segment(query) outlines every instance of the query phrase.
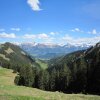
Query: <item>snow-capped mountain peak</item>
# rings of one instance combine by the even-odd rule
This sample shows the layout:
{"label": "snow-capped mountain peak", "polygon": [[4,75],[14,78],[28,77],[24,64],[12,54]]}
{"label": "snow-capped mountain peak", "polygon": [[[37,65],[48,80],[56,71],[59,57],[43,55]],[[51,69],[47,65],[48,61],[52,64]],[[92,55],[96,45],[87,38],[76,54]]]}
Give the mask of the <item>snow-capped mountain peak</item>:
{"label": "snow-capped mountain peak", "polygon": [[35,43],[22,43],[20,46],[20,47],[30,54],[33,55],[35,55],[35,57],[41,58],[45,59],[54,57],[69,53],[79,50],[87,49],[89,47],[93,45],[89,44],[84,44],[86,43],[82,44],[77,43],[79,44],[72,44],[68,43],[65,45],[56,44],[48,43],[37,43],[33,42]]}

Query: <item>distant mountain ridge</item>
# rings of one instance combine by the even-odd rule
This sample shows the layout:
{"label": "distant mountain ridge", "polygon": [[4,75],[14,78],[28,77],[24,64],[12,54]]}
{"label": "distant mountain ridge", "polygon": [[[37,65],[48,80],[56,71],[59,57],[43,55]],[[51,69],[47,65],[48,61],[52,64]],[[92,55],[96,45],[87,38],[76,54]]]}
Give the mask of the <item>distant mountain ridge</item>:
{"label": "distant mountain ridge", "polygon": [[55,57],[59,57],[59,56],[67,54],[78,50],[81,50],[89,48],[89,47],[93,45],[91,44],[69,44],[69,43],[65,45],[57,44],[53,44],[47,43],[49,44],[45,43],[23,43],[18,45],[20,46],[20,47],[31,55],[32,55],[38,58],[46,59],[50,59]]}

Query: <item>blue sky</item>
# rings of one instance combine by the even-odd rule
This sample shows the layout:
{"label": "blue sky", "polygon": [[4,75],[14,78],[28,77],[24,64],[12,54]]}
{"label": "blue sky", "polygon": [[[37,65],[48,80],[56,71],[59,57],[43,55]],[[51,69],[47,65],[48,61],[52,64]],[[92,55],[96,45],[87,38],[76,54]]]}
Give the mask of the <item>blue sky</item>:
{"label": "blue sky", "polygon": [[100,0],[0,0],[0,42],[29,42],[48,43],[56,43],[60,44],[73,43],[77,44],[78,43],[82,43],[80,44],[87,43],[95,43],[100,41]]}

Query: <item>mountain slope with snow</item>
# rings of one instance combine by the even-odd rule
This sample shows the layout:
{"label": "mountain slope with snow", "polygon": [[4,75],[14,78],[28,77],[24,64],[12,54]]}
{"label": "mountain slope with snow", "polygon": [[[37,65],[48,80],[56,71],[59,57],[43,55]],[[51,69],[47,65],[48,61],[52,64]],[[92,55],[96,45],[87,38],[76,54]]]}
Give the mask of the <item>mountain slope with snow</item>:
{"label": "mountain slope with snow", "polygon": [[91,44],[68,44],[64,45],[56,44],[46,44],[40,43],[42,44],[38,43],[24,43],[20,44],[20,47],[27,52],[32,55],[38,58],[46,59],[50,59],[56,57],[66,54],[79,50],[87,49],[89,47],[93,45]]}

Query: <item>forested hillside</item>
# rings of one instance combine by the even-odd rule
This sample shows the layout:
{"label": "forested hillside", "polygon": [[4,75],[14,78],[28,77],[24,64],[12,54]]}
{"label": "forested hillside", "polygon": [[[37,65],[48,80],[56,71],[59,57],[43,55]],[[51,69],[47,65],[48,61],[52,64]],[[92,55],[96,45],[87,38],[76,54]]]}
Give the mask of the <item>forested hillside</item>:
{"label": "forested hillside", "polygon": [[87,93],[96,94],[100,94],[100,85],[99,87],[100,81],[100,47],[100,43],[97,43],[95,46],[88,49],[87,50],[79,51],[66,55],[65,56],[53,59],[49,62],[49,68],[45,70],[37,70],[39,69],[29,67],[28,69],[24,69],[22,73],[21,71],[19,74],[20,75],[16,77],[15,82],[16,84],[21,85],[29,86],[45,90],[52,91],[61,91],[67,93]]}
{"label": "forested hillside", "polygon": [[94,47],[88,48],[90,49],[75,52],[68,54],[67,55],[52,59],[48,62],[48,67],[43,60],[36,60],[34,59],[29,55],[17,46],[10,43],[6,43],[1,45],[0,46],[0,65],[7,68],[12,69],[15,71],[13,72],[18,72],[18,74],[16,77],[14,82],[18,85],[29,86],[29,87],[38,88],[43,90],[52,91],[61,91],[67,93],[85,93],[96,94],[100,94],[100,85],[99,87],[100,81],[100,43],[97,43]]}
{"label": "forested hillside", "polygon": [[28,66],[33,67],[40,67],[40,65],[35,61],[36,60],[32,58],[29,54],[24,51],[18,46],[8,42],[4,44],[1,44],[0,47],[0,66],[5,67],[11,69],[12,69],[17,72],[19,72],[22,67],[30,67]]}
{"label": "forested hillside", "polygon": [[[49,65],[50,67],[48,68],[49,72],[53,72],[54,71],[55,76],[56,74],[57,84],[54,86],[59,86],[55,89],[59,88],[61,88],[57,90],[59,90],[67,92],[76,92],[74,93],[80,92],[87,93],[100,94],[100,85],[99,87],[100,81],[100,43],[97,43],[95,46],[88,49],[84,51],[80,51],[69,54],[63,57],[62,57],[51,60],[51,64]],[[61,84],[63,85],[60,85]]]}

